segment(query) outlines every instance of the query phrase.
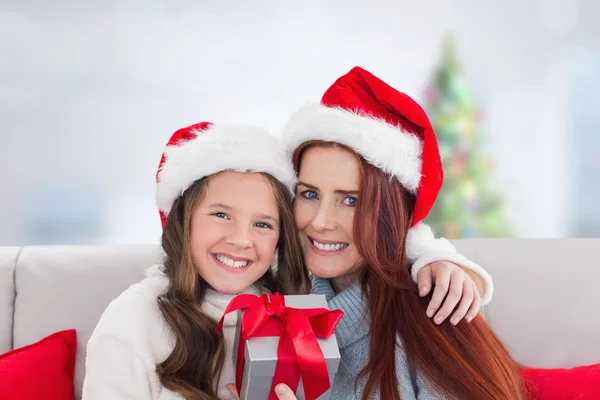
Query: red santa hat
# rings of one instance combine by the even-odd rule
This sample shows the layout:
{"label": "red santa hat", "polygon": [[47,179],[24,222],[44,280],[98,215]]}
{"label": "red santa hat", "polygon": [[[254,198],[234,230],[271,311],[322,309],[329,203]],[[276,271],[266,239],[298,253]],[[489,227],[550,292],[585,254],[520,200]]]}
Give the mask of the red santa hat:
{"label": "red santa hat", "polygon": [[338,79],[324,94],[320,104],[305,105],[293,114],[284,130],[283,138],[289,152],[293,152],[300,144],[313,140],[319,140],[343,144],[355,150],[368,162],[397,179],[405,189],[417,197],[411,226],[414,226],[425,218],[433,205],[443,181],[443,170],[435,134],[428,117],[423,109],[409,96],[393,88],[369,72],[359,67],[355,67],[348,73]]}
{"label": "red santa hat", "polygon": [[196,181],[204,177],[227,170],[242,172],[260,172],[269,174],[284,184],[293,195],[296,182],[295,172],[279,139],[266,130],[256,127],[229,125],[218,125],[208,122],[201,122],[178,130],[171,136],[162,155],[156,176],[157,184],[155,198],[163,226],[174,202],[180,196]]}

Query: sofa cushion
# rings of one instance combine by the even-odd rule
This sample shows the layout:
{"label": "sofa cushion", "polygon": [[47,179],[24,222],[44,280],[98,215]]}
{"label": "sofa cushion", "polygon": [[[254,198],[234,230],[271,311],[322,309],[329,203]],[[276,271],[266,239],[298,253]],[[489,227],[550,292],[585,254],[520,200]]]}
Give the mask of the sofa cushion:
{"label": "sofa cushion", "polygon": [[530,400],[563,400],[567,399],[588,400],[596,400],[600,399],[600,364],[595,365],[581,366],[569,369],[523,369],[522,374],[530,392]]}
{"label": "sofa cushion", "polygon": [[74,396],[74,374],[76,358],[77,341],[75,330],[65,330],[51,335],[33,344],[13,350],[0,356],[0,392],[3,400],[32,400],[36,399],[55,400],[72,400]]}
{"label": "sofa cushion", "polygon": [[13,333],[13,317],[15,296],[14,275],[14,269],[19,252],[22,248],[18,247],[0,247],[0,354],[5,353],[12,349]]}
{"label": "sofa cushion", "polygon": [[78,345],[75,379],[75,390],[76,398],[80,398],[85,369],[85,356],[86,344],[102,313],[110,301],[131,285],[143,279],[145,269],[161,260],[160,247],[149,245],[131,245],[127,246],[54,246],[24,247],[16,267],[15,280],[18,295],[15,304],[14,333],[14,348],[20,347],[36,342],[54,332],[73,328],[77,331]]}

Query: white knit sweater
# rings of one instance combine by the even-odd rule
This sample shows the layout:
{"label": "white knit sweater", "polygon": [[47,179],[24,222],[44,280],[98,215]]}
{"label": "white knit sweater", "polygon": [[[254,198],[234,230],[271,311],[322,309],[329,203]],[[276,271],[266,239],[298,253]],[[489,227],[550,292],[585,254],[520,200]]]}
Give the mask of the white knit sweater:
{"label": "white knit sweater", "polygon": [[[144,280],[130,287],[109,304],[98,323],[87,345],[86,372],[83,387],[83,400],[182,400],[181,396],[163,387],[155,370],[157,364],[163,361],[172,351],[175,341],[174,335],[164,319],[157,305],[157,296],[164,292],[168,284],[168,279],[155,267],[150,269]],[[234,339],[236,319],[235,312],[226,317],[223,329],[226,345],[226,356],[218,390],[219,397],[227,400],[234,399],[225,386],[229,383],[235,383],[235,374],[232,359],[232,344]],[[203,307],[204,311],[218,321],[229,302],[234,296],[221,294],[213,290],[208,290]],[[259,294],[258,288],[252,286],[245,292]]]}

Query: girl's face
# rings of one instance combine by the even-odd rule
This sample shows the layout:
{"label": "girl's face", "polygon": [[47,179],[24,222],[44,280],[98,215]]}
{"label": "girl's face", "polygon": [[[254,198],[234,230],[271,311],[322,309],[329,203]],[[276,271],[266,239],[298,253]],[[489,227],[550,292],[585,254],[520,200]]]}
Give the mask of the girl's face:
{"label": "girl's face", "polygon": [[294,217],[299,232],[306,264],[311,273],[321,278],[346,278],[353,275],[363,260],[354,244],[353,233],[353,223],[360,182],[360,164],[354,155],[346,150],[337,148],[311,147],[306,150],[302,157],[298,183],[294,205]]}
{"label": "girl's face", "polygon": [[244,173],[225,171],[210,178],[204,196],[192,214],[190,244],[194,264],[202,277],[213,289],[225,294],[238,294],[257,281],[270,268],[279,238],[279,215],[277,202],[271,184],[265,176],[258,173]]}

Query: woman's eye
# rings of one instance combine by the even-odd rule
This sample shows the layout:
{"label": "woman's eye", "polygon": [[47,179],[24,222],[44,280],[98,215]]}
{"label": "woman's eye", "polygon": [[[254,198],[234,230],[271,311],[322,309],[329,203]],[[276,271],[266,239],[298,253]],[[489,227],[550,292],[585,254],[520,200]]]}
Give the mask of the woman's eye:
{"label": "woman's eye", "polygon": [[217,217],[218,218],[224,219],[228,219],[228,217],[225,213],[221,212],[215,212],[217,213],[213,213],[212,215]]}
{"label": "woman's eye", "polygon": [[319,198],[316,192],[312,190],[307,190],[301,193],[301,195],[305,198],[310,200]]}
{"label": "woman's eye", "polygon": [[271,225],[268,224],[263,222],[259,222],[255,224],[256,227],[264,229],[272,229]]}
{"label": "woman's eye", "polygon": [[353,197],[346,197],[344,200],[344,204],[345,204],[351,207],[356,207],[357,199]]}

